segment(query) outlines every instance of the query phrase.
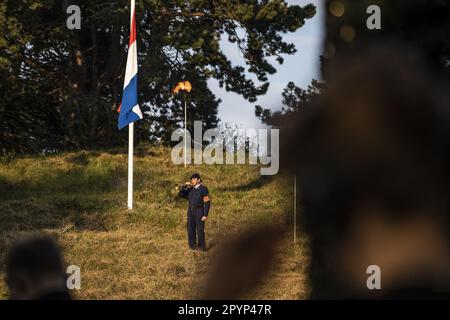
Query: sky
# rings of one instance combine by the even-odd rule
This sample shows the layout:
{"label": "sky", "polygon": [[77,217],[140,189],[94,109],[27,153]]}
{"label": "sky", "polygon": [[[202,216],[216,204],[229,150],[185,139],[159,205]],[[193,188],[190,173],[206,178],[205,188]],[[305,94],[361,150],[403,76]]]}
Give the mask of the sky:
{"label": "sky", "polygon": [[[282,106],[282,93],[288,82],[292,81],[298,86],[302,88],[306,88],[312,79],[320,79],[320,57],[322,50],[322,41],[324,33],[323,22],[324,9],[321,0],[287,0],[290,5],[304,5],[310,3],[316,4],[317,9],[317,13],[312,19],[306,20],[305,25],[296,32],[284,35],[285,41],[295,44],[297,51],[294,55],[284,55],[284,62],[281,66],[276,62],[273,64],[278,71],[273,75],[269,75],[270,86],[266,95],[260,96],[254,104],[247,101],[239,95],[221,88],[216,80],[209,80],[208,84],[213,93],[222,100],[219,109],[218,115],[221,121],[236,125],[242,128],[257,128],[264,127],[262,123],[256,117],[254,113],[255,105],[260,105],[264,108],[268,108],[272,110],[279,110]],[[227,57],[231,60],[233,64],[245,66],[242,55],[235,45],[225,40],[222,43],[222,47]],[[251,78],[255,80],[254,75]]]}

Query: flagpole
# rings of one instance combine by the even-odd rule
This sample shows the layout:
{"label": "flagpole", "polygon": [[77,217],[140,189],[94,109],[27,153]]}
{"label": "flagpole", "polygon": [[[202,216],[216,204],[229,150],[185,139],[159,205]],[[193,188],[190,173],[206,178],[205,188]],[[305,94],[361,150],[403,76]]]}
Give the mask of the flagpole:
{"label": "flagpole", "polygon": [[131,0],[130,11],[130,34],[127,61],[125,73],[122,101],[118,109],[119,113],[118,125],[119,131],[127,125],[129,129],[128,154],[128,194],[127,205],[129,210],[133,210],[133,165],[134,143],[134,121],[144,118],[138,103],[137,73],[138,73],[137,51],[136,34],[135,9],[135,0]]}
{"label": "flagpole", "polygon": [[129,124],[129,138],[128,159],[128,209],[131,210],[133,209],[133,169],[134,137],[134,124],[133,122]]}
{"label": "flagpole", "polygon": [[184,114],[185,118],[184,129],[185,127],[184,134],[184,140],[185,144],[184,153],[184,163],[185,169],[187,166],[187,102],[186,95],[185,93],[184,109]]}

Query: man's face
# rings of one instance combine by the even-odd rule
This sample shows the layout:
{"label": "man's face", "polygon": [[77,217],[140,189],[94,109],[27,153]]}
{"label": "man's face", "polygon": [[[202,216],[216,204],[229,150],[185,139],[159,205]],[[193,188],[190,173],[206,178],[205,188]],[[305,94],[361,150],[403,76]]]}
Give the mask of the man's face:
{"label": "man's face", "polygon": [[198,184],[199,180],[200,179],[195,178],[191,178],[190,183],[191,181],[192,186],[193,184],[194,186]]}

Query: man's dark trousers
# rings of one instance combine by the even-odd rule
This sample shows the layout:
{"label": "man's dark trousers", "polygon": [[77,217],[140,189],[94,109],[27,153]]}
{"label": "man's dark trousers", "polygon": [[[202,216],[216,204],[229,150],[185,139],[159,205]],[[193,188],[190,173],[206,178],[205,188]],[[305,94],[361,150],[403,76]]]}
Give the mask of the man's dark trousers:
{"label": "man's dark trousers", "polygon": [[[204,229],[205,225],[205,222],[201,220],[204,215],[203,207],[196,209],[189,209],[188,212],[187,222],[188,236],[188,240],[190,248],[193,249],[199,248],[201,250],[206,251],[205,233]],[[198,239],[198,245],[196,244]]]}

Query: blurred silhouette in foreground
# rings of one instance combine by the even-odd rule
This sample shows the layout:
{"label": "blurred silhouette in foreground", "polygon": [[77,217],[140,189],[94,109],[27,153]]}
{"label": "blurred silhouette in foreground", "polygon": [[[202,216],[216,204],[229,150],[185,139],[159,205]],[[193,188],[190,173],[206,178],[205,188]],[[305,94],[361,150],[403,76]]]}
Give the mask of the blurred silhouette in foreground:
{"label": "blurred silhouette in foreground", "polygon": [[[344,55],[331,66],[326,90],[311,108],[299,115],[297,125],[286,145],[284,157],[299,180],[300,222],[310,239],[311,251],[310,280],[312,288],[312,298],[431,298],[450,297],[450,251],[449,176],[450,131],[449,100],[442,87],[444,82],[429,73],[423,66],[420,55],[408,47],[391,45],[387,46],[369,46],[365,51]],[[379,268],[381,290],[370,289],[368,269],[370,265]]]}
{"label": "blurred silhouette in foreground", "polygon": [[67,300],[71,298],[66,285],[66,277],[63,260],[60,249],[57,245],[51,238],[44,236],[34,236],[23,240],[19,241],[11,248],[6,260],[6,282],[10,291],[10,298],[20,300]]}
{"label": "blurred silhouette in foreground", "polygon": [[[450,57],[450,1],[444,0],[391,0],[387,1],[381,0],[324,0],[326,11],[325,17],[326,29],[326,37],[324,45],[324,79],[328,78],[328,66],[333,64],[334,59],[351,52],[355,52],[372,44],[391,42],[407,44],[415,51],[422,53],[426,67],[450,79],[450,65],[448,61]],[[379,28],[369,28],[369,21],[374,22],[371,17],[379,18]],[[374,14],[379,7],[378,15]]]}
{"label": "blurred silhouette in foreground", "polygon": [[[334,61],[325,90],[310,108],[299,113],[296,125],[284,133],[282,151],[283,168],[297,177],[299,192],[300,224],[308,238],[310,246],[309,282],[312,299],[365,298],[387,299],[396,298],[450,298],[450,212],[449,204],[450,152],[450,107],[443,80],[435,77],[421,62],[423,58],[411,48],[390,43],[389,46],[369,46],[367,50],[342,56]],[[282,234],[277,226],[268,226],[232,240],[216,261],[205,290],[204,299],[239,298],[267,277],[269,268],[275,257],[274,252]],[[371,266],[375,266],[380,273],[375,275]],[[378,284],[380,289],[372,289]]]}
{"label": "blurred silhouette in foreground", "polygon": [[[312,299],[367,298],[450,298],[450,100],[448,96],[450,85],[449,2],[440,0],[353,1],[347,0],[327,0],[325,51],[322,62],[325,90],[306,108],[300,108],[297,117],[289,115],[287,131],[281,132],[281,163],[283,171],[298,177],[299,224],[307,236],[310,247],[309,282]],[[272,254],[279,238],[266,236],[269,231],[262,229],[234,239],[228,247],[227,259],[218,259],[207,284],[206,298],[238,298],[267,275],[267,269],[275,258]],[[379,29],[370,30],[366,23],[369,16],[366,9],[373,4],[379,6],[382,24]],[[260,241],[261,245],[246,245]]]}
{"label": "blurred silhouette in foreground", "polygon": [[206,284],[200,298],[205,299],[235,299],[243,297],[251,290],[261,283],[261,280],[266,279],[273,262],[275,255],[277,246],[282,238],[284,230],[278,226],[265,225],[257,228],[253,228],[234,238],[229,239],[229,241],[222,246],[219,254],[214,262],[214,267],[206,280]]}

